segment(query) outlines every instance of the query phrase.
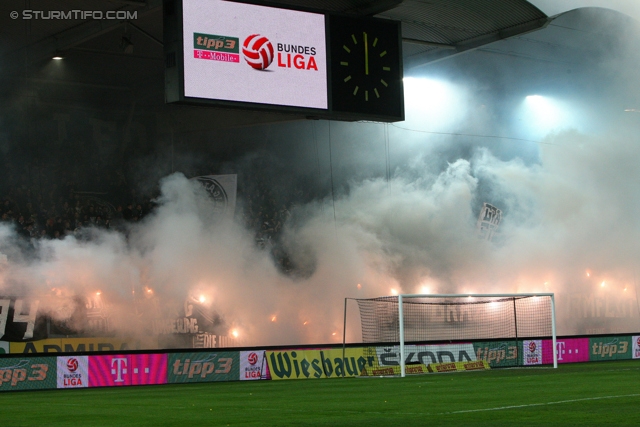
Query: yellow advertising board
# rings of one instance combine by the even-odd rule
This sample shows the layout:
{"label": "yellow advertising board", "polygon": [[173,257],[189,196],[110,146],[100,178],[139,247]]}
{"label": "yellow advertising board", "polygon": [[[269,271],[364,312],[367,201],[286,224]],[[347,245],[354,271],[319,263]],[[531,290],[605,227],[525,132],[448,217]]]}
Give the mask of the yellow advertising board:
{"label": "yellow advertising board", "polygon": [[428,365],[429,372],[438,372],[436,373],[449,372],[469,371],[478,370],[485,370],[490,369],[489,363],[485,360],[481,360],[479,361],[456,362],[444,363],[433,363]]}
{"label": "yellow advertising board", "polygon": [[343,358],[343,349],[304,350],[266,351],[267,360],[272,380],[293,379],[312,379],[346,377],[354,377],[358,375],[367,367],[373,367],[378,364],[373,355],[365,355],[362,348],[347,348]]}
{"label": "yellow advertising board", "polygon": [[[398,365],[394,365],[392,366],[386,366],[382,367],[378,366],[370,367],[366,367],[360,374],[362,376],[401,376],[401,367]],[[424,374],[429,373],[427,365],[422,364],[414,364],[410,365],[405,365],[405,375]]]}
{"label": "yellow advertising board", "polygon": [[79,352],[108,351],[130,350],[136,347],[133,341],[120,338],[59,338],[54,339],[49,339],[27,342],[12,342],[9,347],[10,353],[28,354],[33,353]]}

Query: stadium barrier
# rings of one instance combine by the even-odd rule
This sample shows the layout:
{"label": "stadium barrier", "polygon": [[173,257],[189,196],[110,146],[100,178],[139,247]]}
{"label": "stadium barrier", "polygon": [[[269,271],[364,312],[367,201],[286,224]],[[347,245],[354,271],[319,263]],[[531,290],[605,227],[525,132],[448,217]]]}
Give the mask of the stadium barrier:
{"label": "stadium barrier", "polygon": [[[111,338],[96,338],[73,342],[67,339],[35,341],[30,344],[0,342],[0,391],[119,386],[274,379],[313,379],[397,374],[399,351],[398,346],[352,345],[343,350],[340,345],[317,347],[225,350],[209,349],[133,351],[124,351],[117,348],[119,341]],[[409,344],[405,346],[408,367],[415,367],[415,373],[456,369],[471,369],[552,364],[552,340],[496,340],[469,343],[423,344]],[[610,335],[583,337],[558,337],[556,345],[559,363],[640,359],[640,335]],[[113,346],[114,351],[91,352],[92,344],[94,349],[112,348],[105,344]],[[20,348],[22,353],[12,352]]]}

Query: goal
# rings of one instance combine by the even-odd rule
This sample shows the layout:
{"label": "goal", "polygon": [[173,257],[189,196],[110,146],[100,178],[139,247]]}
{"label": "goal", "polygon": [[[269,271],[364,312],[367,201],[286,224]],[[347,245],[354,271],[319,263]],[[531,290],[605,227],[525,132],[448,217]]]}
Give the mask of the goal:
{"label": "goal", "polygon": [[[551,341],[551,349],[556,349],[555,303],[553,293],[523,293],[521,294],[407,294],[367,299],[354,299],[359,307],[363,343],[378,344],[384,346],[399,345],[399,360],[401,376],[405,377],[406,367],[406,346],[410,344],[465,342],[498,341],[512,341],[517,349],[528,343],[527,347],[536,348],[535,343],[546,339]],[[513,362],[516,366],[528,365],[528,359],[519,351]],[[547,355],[553,358],[553,367],[557,368],[557,351],[548,351]],[[345,331],[343,343],[346,337],[347,303],[348,297],[345,301]],[[536,363],[543,363],[541,354]]]}

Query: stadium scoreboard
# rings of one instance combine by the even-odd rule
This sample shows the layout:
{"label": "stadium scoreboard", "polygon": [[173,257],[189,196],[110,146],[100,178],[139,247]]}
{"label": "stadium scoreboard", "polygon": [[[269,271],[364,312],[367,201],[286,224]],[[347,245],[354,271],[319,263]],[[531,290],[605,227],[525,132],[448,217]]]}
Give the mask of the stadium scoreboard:
{"label": "stadium scoreboard", "polygon": [[164,0],[165,86],[166,103],[181,103],[284,112],[334,120],[371,120],[389,122],[404,120],[402,46],[399,22],[385,19],[352,17],[250,3],[222,0]]}

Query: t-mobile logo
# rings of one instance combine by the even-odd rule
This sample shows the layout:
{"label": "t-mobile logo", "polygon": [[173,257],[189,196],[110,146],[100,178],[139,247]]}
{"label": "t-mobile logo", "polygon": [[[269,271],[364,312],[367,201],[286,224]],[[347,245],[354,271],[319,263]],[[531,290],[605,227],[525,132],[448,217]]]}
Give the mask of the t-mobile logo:
{"label": "t-mobile logo", "polygon": [[562,356],[565,352],[565,343],[563,342],[557,342],[556,345],[557,359],[558,361],[563,360]]}
{"label": "t-mobile logo", "polygon": [[561,341],[556,343],[556,349],[558,361],[563,361],[563,355],[570,355],[568,361],[576,361],[579,354],[579,345],[574,341],[570,341],[568,347],[566,342]]}
{"label": "t-mobile logo", "polygon": [[124,358],[116,358],[112,359],[111,366],[111,374],[116,376],[115,382],[124,382],[124,379],[122,377],[123,373],[125,376],[127,373],[127,359],[123,357]]}

